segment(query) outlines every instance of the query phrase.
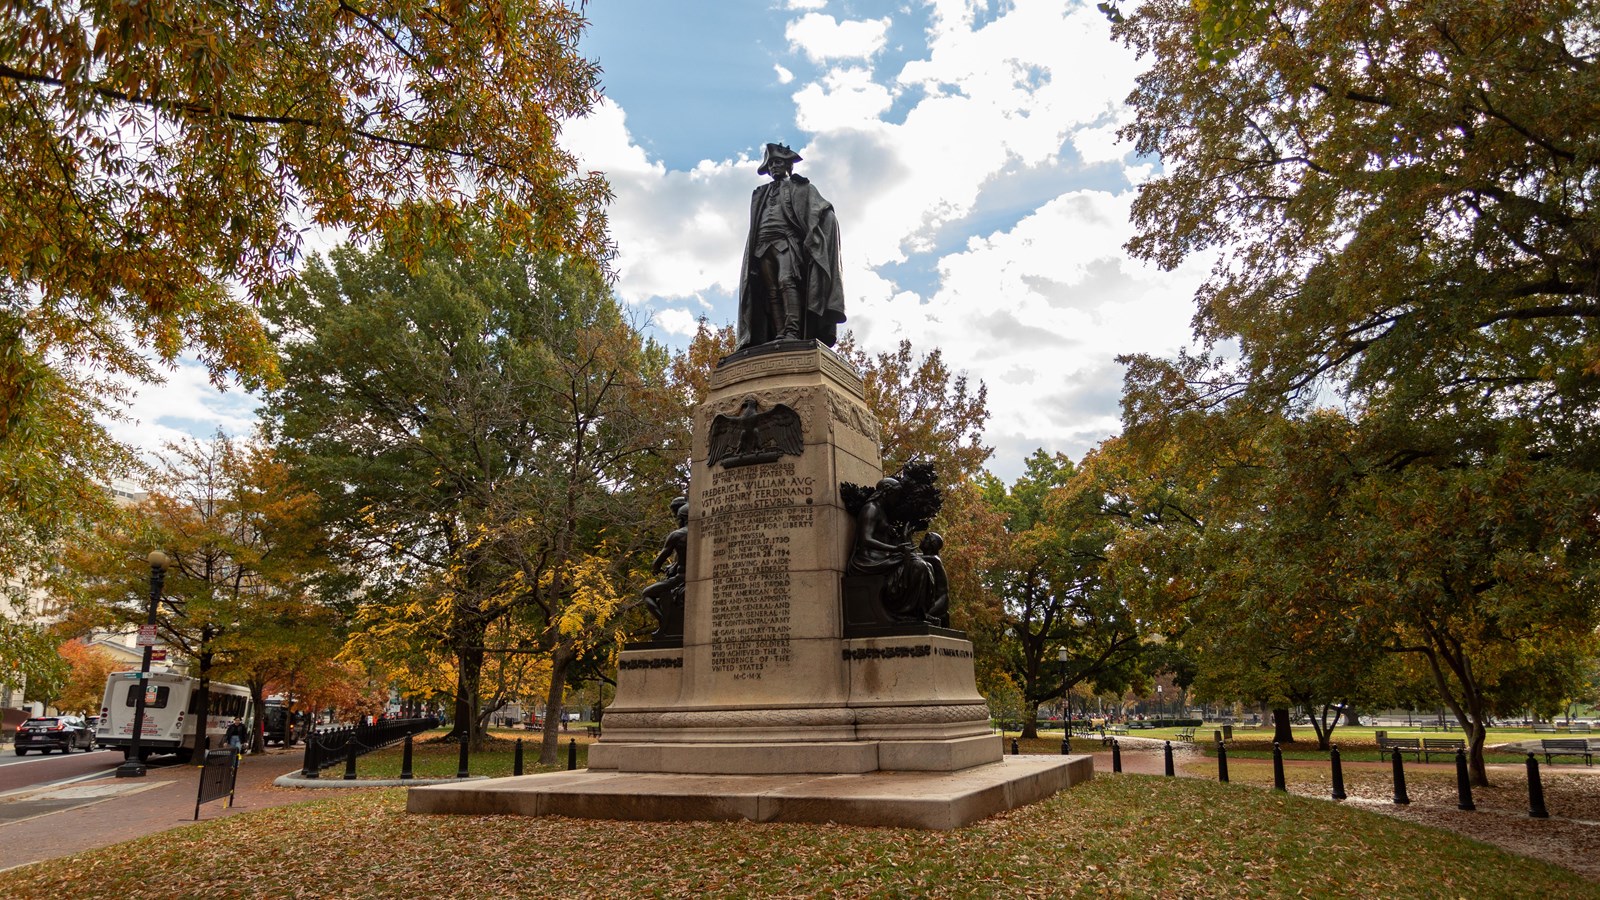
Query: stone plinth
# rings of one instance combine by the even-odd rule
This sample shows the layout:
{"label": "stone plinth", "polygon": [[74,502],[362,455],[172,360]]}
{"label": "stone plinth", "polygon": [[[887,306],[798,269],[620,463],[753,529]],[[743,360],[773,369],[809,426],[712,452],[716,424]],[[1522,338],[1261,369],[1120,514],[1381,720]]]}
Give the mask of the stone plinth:
{"label": "stone plinth", "polygon": [[[1000,761],[952,772],[882,772],[835,775],[701,775],[575,771],[414,788],[408,795],[408,812],[480,815],[560,815],[581,818],[657,821],[691,820],[831,823],[949,830],[1036,801],[1092,778],[1093,766],[1090,756],[1009,756]],[[985,738],[998,746],[999,736]]]}
{"label": "stone plinth", "polygon": [[[716,371],[708,398],[697,414],[689,496],[689,543],[683,644],[680,650],[653,648],[622,652],[616,700],[606,713],[604,738],[590,750],[590,768],[673,773],[862,773],[878,769],[953,770],[997,761],[999,742],[983,740],[990,732],[987,707],[975,688],[970,645],[959,632],[922,628],[919,633],[845,639],[841,590],[855,525],[840,496],[840,482],[872,484],[882,477],[878,426],[866,407],[862,380],[846,362],[815,342],[730,362]],[[713,422],[749,409],[792,409],[800,425],[800,453],[773,453],[748,466],[717,459]]]}

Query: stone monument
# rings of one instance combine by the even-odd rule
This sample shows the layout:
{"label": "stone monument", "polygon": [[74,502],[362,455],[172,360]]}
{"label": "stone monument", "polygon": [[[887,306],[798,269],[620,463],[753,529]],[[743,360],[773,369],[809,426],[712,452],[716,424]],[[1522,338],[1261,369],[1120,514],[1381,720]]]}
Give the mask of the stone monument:
{"label": "stone monument", "polygon": [[[971,643],[947,626],[948,592],[936,533],[913,539],[937,510],[936,472],[916,466],[886,478],[881,464],[879,425],[866,407],[862,377],[819,336],[801,318],[796,332],[780,329],[723,360],[712,375],[710,394],[695,416],[691,477],[685,504],[673,503],[683,527],[669,536],[655,567],[680,557],[645,594],[661,624],[652,641],[620,652],[615,700],[606,711],[604,736],[589,749],[589,770],[412,789],[407,808],[414,812],[557,814],[595,818],[819,821],[952,828],[1041,798],[1092,776],[1090,756],[1006,757],[975,684]],[[761,242],[762,198],[758,189],[745,268]],[[780,145],[769,145],[764,172],[786,157]],[[781,297],[751,316],[778,315],[786,302]],[[672,615],[671,597],[681,589],[681,623]]]}

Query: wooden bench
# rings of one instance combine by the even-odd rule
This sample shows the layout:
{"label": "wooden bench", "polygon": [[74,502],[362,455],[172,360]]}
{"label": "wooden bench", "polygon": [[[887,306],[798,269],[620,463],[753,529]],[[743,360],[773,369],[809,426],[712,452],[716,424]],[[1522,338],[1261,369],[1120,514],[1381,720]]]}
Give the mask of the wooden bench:
{"label": "wooden bench", "polygon": [[1592,733],[1592,727],[1591,723],[1583,722],[1575,722],[1569,724],[1568,732],[1572,734],[1585,734]]}
{"label": "wooden bench", "polygon": [[1557,727],[1551,723],[1537,723],[1532,726],[1533,733],[1558,733]]}
{"label": "wooden bench", "polygon": [[1430,761],[1430,753],[1440,753],[1454,756],[1457,751],[1465,749],[1465,741],[1461,739],[1439,738],[1423,738],[1422,742],[1423,756],[1424,761]]}
{"label": "wooden bench", "polygon": [[1385,736],[1380,736],[1376,739],[1380,753],[1387,757],[1395,751],[1412,754],[1414,758],[1421,759],[1421,747],[1419,738],[1392,738]]}
{"label": "wooden bench", "polygon": [[1195,727],[1190,726],[1183,729],[1177,734],[1176,739],[1181,742],[1194,742],[1194,737]]}
{"label": "wooden bench", "polygon": [[586,728],[588,736],[593,737],[599,737],[601,734],[601,726],[597,725],[588,725]]}
{"label": "wooden bench", "polygon": [[1546,763],[1550,765],[1552,756],[1561,756],[1570,755],[1582,757],[1586,765],[1592,765],[1593,752],[1586,739],[1542,739],[1541,743],[1542,749],[1546,757]]}

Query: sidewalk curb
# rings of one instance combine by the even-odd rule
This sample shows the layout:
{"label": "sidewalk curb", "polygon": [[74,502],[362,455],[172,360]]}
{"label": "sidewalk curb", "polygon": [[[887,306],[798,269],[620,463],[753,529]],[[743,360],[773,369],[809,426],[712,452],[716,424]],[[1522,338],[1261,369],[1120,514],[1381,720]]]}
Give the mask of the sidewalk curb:
{"label": "sidewalk curb", "polygon": [[291,788],[315,788],[349,789],[379,787],[414,786],[445,784],[482,780],[487,780],[490,776],[481,775],[464,778],[383,779],[360,779],[346,780],[341,777],[335,778],[308,778],[300,774],[300,769],[278,777],[272,782],[273,786]]}

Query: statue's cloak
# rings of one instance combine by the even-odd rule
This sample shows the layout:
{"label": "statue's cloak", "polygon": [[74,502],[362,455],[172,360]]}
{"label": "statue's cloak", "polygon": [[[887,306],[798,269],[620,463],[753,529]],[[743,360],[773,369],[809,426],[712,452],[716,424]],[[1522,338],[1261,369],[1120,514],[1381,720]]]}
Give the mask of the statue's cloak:
{"label": "statue's cloak", "polygon": [[[792,174],[789,179],[795,189],[788,192],[790,201],[782,211],[795,233],[805,235],[798,248],[806,263],[804,334],[833,347],[837,338],[837,325],[846,320],[840,268],[840,235],[834,208],[807,179]],[[767,321],[764,298],[752,284],[758,273],[750,255],[755,247],[763,197],[771,187],[771,182],[756,189],[752,195],[750,221],[740,280],[739,311],[736,333],[738,349],[777,339],[777,331]]]}

